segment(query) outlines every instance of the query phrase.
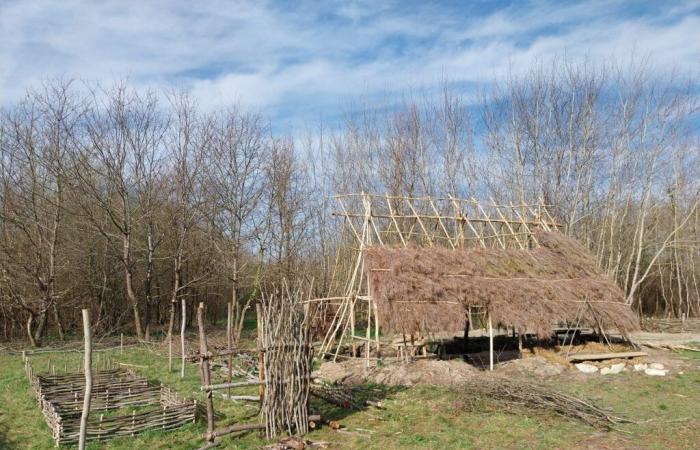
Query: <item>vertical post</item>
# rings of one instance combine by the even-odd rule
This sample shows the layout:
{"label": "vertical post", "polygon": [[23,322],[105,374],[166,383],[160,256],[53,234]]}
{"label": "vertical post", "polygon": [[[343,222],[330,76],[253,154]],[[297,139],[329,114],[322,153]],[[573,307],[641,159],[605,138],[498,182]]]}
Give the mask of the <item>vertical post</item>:
{"label": "vertical post", "polygon": [[353,296],[352,301],[350,305],[350,319],[351,337],[351,341],[352,357],[357,356],[357,352],[355,340],[355,296]]}
{"label": "vertical post", "polygon": [[168,373],[172,372],[172,368],[173,364],[172,362],[173,342],[173,335],[176,305],[177,305],[175,300],[171,301],[169,322],[168,335]]}
{"label": "vertical post", "polygon": [[371,328],[372,306],[371,298],[368,293],[367,305],[368,313],[367,317],[365,349],[365,366],[368,368],[370,364],[370,359],[369,361],[370,356],[371,338]]}
{"label": "vertical post", "polygon": [[488,318],[489,340],[489,370],[493,372],[493,362],[494,358],[493,345],[494,340],[493,335],[492,319],[491,316],[490,311],[488,311]]}
{"label": "vertical post", "polygon": [[[200,302],[197,312],[197,321],[199,329],[200,353],[200,368],[202,385],[211,386],[208,349],[204,321],[204,304]],[[207,430],[206,440],[211,443],[214,442],[214,417],[213,390],[206,391]]]}
{"label": "vertical post", "polygon": [[123,333],[120,333],[120,354],[123,354],[123,341],[124,343],[123,337]]}
{"label": "vertical post", "polygon": [[[262,314],[262,307],[258,302],[256,305],[257,329],[257,341],[258,359],[259,381],[264,382],[265,378],[264,351],[265,353],[264,342],[264,322]],[[264,383],[259,384],[259,391],[260,405],[262,405],[265,392],[265,387]]]}
{"label": "vertical post", "polygon": [[92,377],[91,364],[92,360],[91,355],[92,350],[91,345],[91,334],[89,310],[87,309],[82,309],[82,313],[84,332],[84,357],[85,387],[83,407],[80,423],[79,446],[79,450],[84,450],[87,430],[87,423],[90,409],[92,386]]}
{"label": "vertical post", "polygon": [[185,339],[186,317],[186,299],[183,297],[181,300],[181,334],[180,332],[181,338],[181,378],[185,378],[185,355],[186,351],[185,346]]}
{"label": "vertical post", "polygon": [[377,306],[376,302],[372,302],[373,307],[374,311],[374,322],[375,336],[376,352],[376,356],[378,361],[381,356],[380,351],[379,330],[379,326]]}
{"label": "vertical post", "polygon": [[[230,383],[232,382],[232,325],[233,303],[228,301],[227,306],[227,326],[226,330],[227,342],[227,349],[229,353],[227,361],[227,382]],[[231,390],[229,387],[227,392],[230,399]]]}
{"label": "vertical post", "polygon": [[519,354],[522,356],[523,345],[522,332],[519,331],[518,334],[518,346]]}

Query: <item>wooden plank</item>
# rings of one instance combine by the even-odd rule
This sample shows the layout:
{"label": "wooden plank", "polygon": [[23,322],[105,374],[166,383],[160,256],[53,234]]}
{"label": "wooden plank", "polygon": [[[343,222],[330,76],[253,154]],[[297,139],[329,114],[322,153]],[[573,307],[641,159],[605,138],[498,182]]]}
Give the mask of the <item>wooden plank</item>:
{"label": "wooden plank", "polygon": [[617,352],[611,353],[589,354],[580,354],[572,355],[567,359],[571,362],[580,361],[594,361],[623,358],[632,358],[637,357],[648,356],[647,352],[637,351],[630,352]]}

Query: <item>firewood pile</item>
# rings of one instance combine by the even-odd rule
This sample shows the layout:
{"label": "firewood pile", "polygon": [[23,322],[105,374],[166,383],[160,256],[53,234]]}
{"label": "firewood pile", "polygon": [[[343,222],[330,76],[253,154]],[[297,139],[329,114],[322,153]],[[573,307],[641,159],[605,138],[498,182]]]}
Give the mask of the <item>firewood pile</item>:
{"label": "firewood pile", "polygon": [[466,409],[471,412],[478,412],[487,409],[502,411],[510,411],[516,408],[523,408],[556,415],[582,422],[593,427],[607,429],[611,428],[617,424],[630,423],[627,419],[617,416],[587,400],[528,381],[518,381],[502,377],[484,377],[462,385],[461,392]]}
{"label": "firewood pile", "polygon": [[[89,421],[88,422],[86,440],[102,440],[122,436],[131,436],[149,430],[163,430],[175,428],[195,420],[196,404],[181,397],[167,387],[150,384],[146,378],[138,376],[130,369],[118,368],[94,372]],[[77,443],[79,438],[81,414],[85,389],[85,379],[83,373],[35,374],[29,361],[26,361],[26,372],[36,396],[39,408],[52,431],[53,438],[57,446]]]}

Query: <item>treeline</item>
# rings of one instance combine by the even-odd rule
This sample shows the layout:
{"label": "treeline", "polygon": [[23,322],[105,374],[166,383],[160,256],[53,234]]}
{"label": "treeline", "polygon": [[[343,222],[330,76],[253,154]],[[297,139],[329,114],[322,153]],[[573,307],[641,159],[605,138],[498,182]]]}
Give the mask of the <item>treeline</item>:
{"label": "treeline", "polygon": [[595,252],[601,268],[620,282],[632,304],[644,314],[680,316],[700,315],[700,164],[698,84],[641,65],[630,67],[580,65],[558,60],[502,82],[475,102],[446,87],[439,92],[405,97],[398,104],[351,108],[340,124],[329,128],[319,124],[296,138],[276,135],[262,116],[234,107],[217,111],[201,111],[185,92],[140,92],[120,83],[108,89],[87,89],[77,82],[53,81],[31,90],[22,101],[4,108],[0,120],[0,312],[4,339],[25,337],[38,346],[49,331],[60,337],[74,328],[81,307],[89,306],[101,334],[129,328],[140,337],[171,328],[180,302],[206,302],[214,318],[225,319],[228,302],[234,305],[235,328],[240,330],[246,307],[257,297],[261,286],[286,276],[308,276],[319,294],[326,294],[345,281],[344,265],[353,243],[343,240],[342,224],[333,218],[333,194],[364,191],[397,195],[442,195],[552,204],[558,220]]}

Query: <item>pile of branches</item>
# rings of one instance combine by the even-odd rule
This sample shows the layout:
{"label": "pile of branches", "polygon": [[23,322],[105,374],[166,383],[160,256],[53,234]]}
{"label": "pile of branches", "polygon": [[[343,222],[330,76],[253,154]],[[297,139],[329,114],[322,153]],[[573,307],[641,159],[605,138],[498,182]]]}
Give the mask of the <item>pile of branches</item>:
{"label": "pile of branches", "polygon": [[352,388],[339,385],[335,385],[318,380],[313,385],[312,383],[310,394],[331,404],[347,409],[359,410],[365,406],[365,402],[363,402],[354,395]]}
{"label": "pile of branches", "polygon": [[467,410],[475,412],[483,411],[484,407],[490,406],[502,412],[504,405],[507,409],[516,408],[524,408],[557,415],[582,422],[596,428],[611,429],[614,425],[631,422],[627,419],[614,415],[589,401],[532,382],[512,380],[502,377],[486,377],[471,381],[461,386],[461,390]]}

